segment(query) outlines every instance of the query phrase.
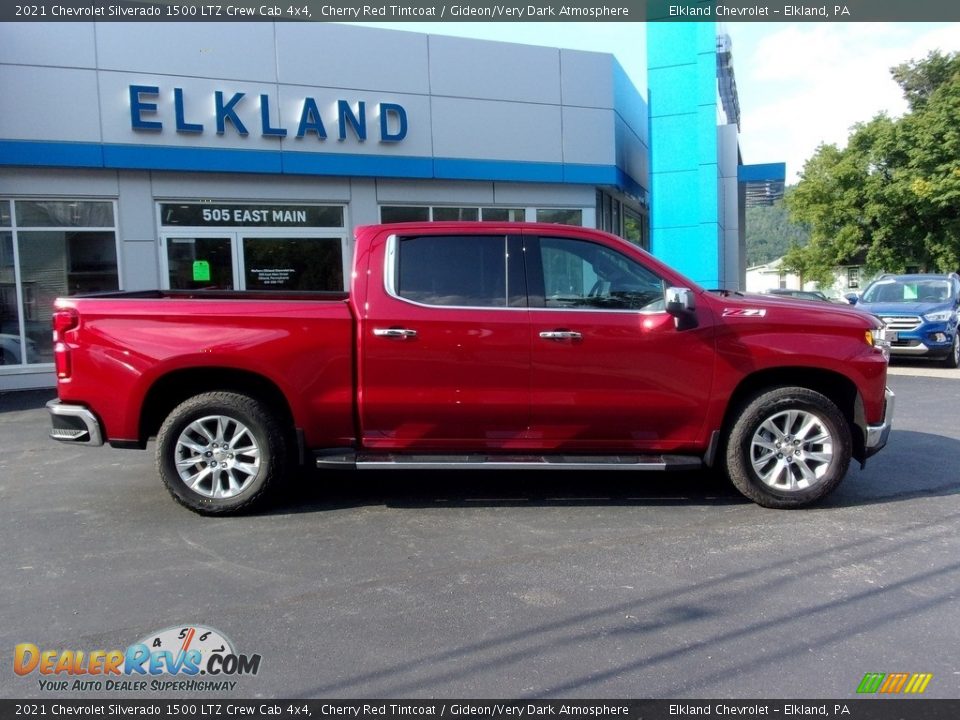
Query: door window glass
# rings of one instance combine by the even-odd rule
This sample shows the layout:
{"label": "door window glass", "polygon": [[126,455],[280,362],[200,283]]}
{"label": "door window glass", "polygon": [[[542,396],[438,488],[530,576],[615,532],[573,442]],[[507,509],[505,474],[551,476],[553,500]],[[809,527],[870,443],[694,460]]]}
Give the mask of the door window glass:
{"label": "door window glass", "polygon": [[507,271],[507,239],[502,236],[424,236],[400,239],[396,283],[398,296],[417,302],[431,305],[477,307],[506,307],[508,294]]}
{"label": "door window glass", "polygon": [[628,257],[596,243],[564,238],[541,238],[540,243],[545,295],[545,306],[549,308],[578,308],[659,311],[664,309],[664,285],[662,279]]}

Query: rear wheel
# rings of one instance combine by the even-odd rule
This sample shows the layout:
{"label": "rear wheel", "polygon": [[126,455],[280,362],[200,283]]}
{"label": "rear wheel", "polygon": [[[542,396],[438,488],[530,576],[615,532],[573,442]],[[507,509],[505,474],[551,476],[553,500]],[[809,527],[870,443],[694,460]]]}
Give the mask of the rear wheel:
{"label": "rear wheel", "polygon": [[725,461],[727,473],[737,489],[748,498],[765,507],[776,508],[796,508],[814,503],[834,490],[846,474],[852,451],[852,439],[849,425],[837,406],[824,395],[805,388],[785,387],[763,392],[747,403],[734,424],[727,444]]}
{"label": "rear wheel", "polygon": [[267,406],[252,397],[233,392],[210,392],[195,396],[177,406],[165,420],[157,436],[157,467],[163,481],[175,500],[201,514],[231,514],[252,509],[261,503],[269,491],[284,475],[287,453],[285,435],[279,422]]}

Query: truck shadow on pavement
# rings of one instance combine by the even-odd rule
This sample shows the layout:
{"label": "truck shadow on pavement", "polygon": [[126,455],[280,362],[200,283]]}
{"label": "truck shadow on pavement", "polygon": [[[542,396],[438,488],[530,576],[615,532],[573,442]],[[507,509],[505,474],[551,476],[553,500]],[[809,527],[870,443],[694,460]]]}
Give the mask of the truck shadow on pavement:
{"label": "truck shadow on pavement", "polygon": [[[716,471],[653,472],[507,471],[474,471],[454,472],[432,471],[341,471],[324,474],[310,472],[285,487],[273,504],[262,512],[269,514],[306,513],[368,505],[383,505],[395,508],[528,506],[691,505],[751,505]],[[960,440],[933,434],[894,430],[884,452],[870,459],[862,472],[854,460],[840,488],[814,508],[827,509],[890,503],[925,496],[951,496],[960,492]]]}
{"label": "truck shadow on pavement", "polygon": [[724,505],[749,503],[722,479],[708,472],[651,473],[641,478],[622,472],[598,473],[574,471],[519,471],[487,470],[448,472],[438,471],[343,471],[324,476],[312,473],[296,482],[288,483],[267,513],[303,513],[369,505],[409,509],[445,507],[666,505],[709,504]]}
{"label": "truck shadow on pavement", "polygon": [[[507,471],[348,471],[306,472],[286,483],[273,502],[257,514],[269,515],[319,512],[341,508],[380,505],[397,508],[510,506],[703,505],[751,505],[716,471],[653,472]],[[841,487],[815,508],[828,509],[895,502],[925,496],[951,496],[960,492],[960,438],[895,428],[884,451],[870,460],[862,472],[854,461]],[[0,413],[26,412],[28,416],[8,419],[20,426],[37,424],[30,435],[42,449],[65,449],[47,438],[47,421],[44,405],[56,395],[53,390],[0,392]],[[124,451],[124,459],[143,469],[135,471],[155,477],[152,442],[147,453]],[[104,460],[91,448],[91,464]],[[17,446],[18,440],[6,438]]]}

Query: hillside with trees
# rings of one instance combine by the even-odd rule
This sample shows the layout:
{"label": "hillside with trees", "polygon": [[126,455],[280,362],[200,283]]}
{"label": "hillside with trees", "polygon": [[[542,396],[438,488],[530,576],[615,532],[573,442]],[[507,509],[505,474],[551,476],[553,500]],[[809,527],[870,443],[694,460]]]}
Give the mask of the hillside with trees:
{"label": "hillside with trees", "polygon": [[783,201],[778,201],[772,205],[750,207],[746,208],[746,232],[747,266],[750,267],[770,262],[785,255],[792,246],[805,246],[809,240],[809,232],[802,226],[790,221],[787,209]]}

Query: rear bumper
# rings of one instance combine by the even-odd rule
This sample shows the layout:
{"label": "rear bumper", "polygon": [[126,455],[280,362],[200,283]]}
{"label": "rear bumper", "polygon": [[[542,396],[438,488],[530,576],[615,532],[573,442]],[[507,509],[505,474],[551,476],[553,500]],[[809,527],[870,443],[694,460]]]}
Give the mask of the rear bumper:
{"label": "rear bumper", "polygon": [[99,446],[104,443],[100,422],[90,410],[82,406],[62,403],[58,400],[51,400],[46,406],[50,414],[52,426],[50,437],[61,442]]}
{"label": "rear bumper", "polygon": [[885,388],[885,406],[883,420],[879,425],[869,425],[866,427],[865,448],[865,456],[869,457],[880,451],[887,443],[890,432],[892,428],[892,422],[895,404],[895,395],[889,388]]}

